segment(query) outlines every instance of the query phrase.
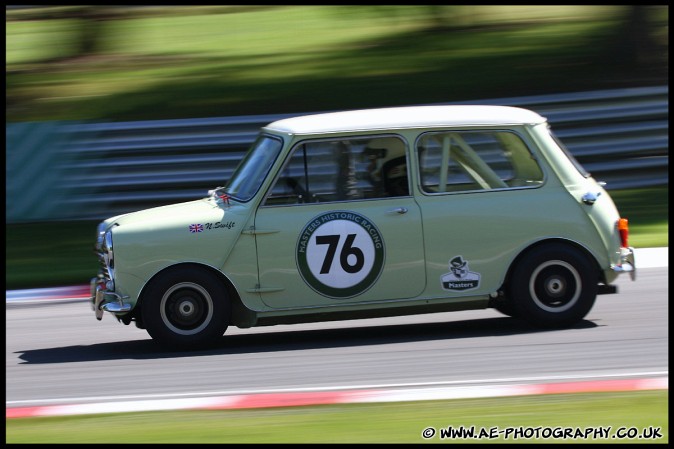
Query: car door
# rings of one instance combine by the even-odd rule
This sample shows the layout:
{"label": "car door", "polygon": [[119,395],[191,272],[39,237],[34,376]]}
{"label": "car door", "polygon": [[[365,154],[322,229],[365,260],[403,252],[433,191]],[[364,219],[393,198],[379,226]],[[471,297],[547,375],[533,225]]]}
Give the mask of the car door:
{"label": "car door", "polygon": [[305,141],[295,146],[285,165],[255,215],[255,231],[259,271],[259,291],[265,304],[273,308],[319,307],[416,297],[425,287],[424,252],[420,210],[410,193],[407,171],[407,149],[404,140],[393,136]]}

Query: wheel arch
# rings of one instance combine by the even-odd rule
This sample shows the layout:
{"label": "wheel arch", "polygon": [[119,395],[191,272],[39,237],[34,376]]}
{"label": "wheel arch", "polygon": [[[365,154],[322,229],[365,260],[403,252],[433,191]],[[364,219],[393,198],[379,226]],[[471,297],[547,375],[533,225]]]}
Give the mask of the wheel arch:
{"label": "wheel arch", "polygon": [[[550,238],[537,241],[522,249],[512,261],[509,266],[502,284],[499,291],[506,292],[511,281],[514,268],[533,251],[545,246],[559,244],[573,248],[577,250],[587,258],[587,260],[597,268],[597,272],[601,275],[602,271],[600,266],[597,260],[591,252],[584,246],[574,241],[562,238]],[[597,282],[602,281],[598,277]]]}
{"label": "wheel arch", "polygon": [[136,314],[136,319],[142,320],[141,312],[142,304],[147,294],[148,288],[155,281],[173,271],[178,271],[189,268],[202,270],[211,274],[223,284],[231,301],[231,311],[229,325],[235,325],[245,327],[245,323],[251,322],[253,312],[245,307],[236,288],[233,283],[225,273],[209,265],[196,262],[183,262],[165,267],[156,273],[143,285],[138,296],[138,300],[135,308]]}

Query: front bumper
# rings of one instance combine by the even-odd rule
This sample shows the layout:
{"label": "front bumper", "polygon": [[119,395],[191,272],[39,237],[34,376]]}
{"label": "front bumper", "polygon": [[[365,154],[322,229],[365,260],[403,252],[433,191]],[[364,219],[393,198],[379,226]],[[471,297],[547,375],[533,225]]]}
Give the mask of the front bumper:
{"label": "front bumper", "polygon": [[111,291],[108,291],[105,285],[105,281],[99,277],[91,279],[90,283],[91,305],[97,320],[102,320],[104,310],[105,311],[113,313],[124,313],[128,312],[132,309],[132,305],[123,301],[128,298]]}

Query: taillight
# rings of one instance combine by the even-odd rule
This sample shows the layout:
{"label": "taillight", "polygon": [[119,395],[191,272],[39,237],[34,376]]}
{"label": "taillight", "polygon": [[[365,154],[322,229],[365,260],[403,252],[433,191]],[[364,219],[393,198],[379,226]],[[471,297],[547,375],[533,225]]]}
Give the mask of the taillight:
{"label": "taillight", "polygon": [[628,220],[624,218],[620,218],[617,222],[617,228],[619,232],[621,243],[621,247],[628,247],[628,235],[629,233]]}

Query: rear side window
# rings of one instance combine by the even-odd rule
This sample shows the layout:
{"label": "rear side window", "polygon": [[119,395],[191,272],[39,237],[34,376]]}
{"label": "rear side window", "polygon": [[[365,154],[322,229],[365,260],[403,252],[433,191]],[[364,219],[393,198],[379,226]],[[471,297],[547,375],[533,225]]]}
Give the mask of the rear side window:
{"label": "rear side window", "polygon": [[425,193],[461,192],[466,191],[534,187],[543,183],[543,173],[535,158],[521,138],[512,131],[490,130],[488,131],[466,131],[432,132],[422,135],[417,144],[417,153],[419,160],[421,187]]}
{"label": "rear side window", "polygon": [[588,179],[591,175],[577,160],[559,138],[554,134],[550,128],[547,128],[552,138],[582,176]]}

